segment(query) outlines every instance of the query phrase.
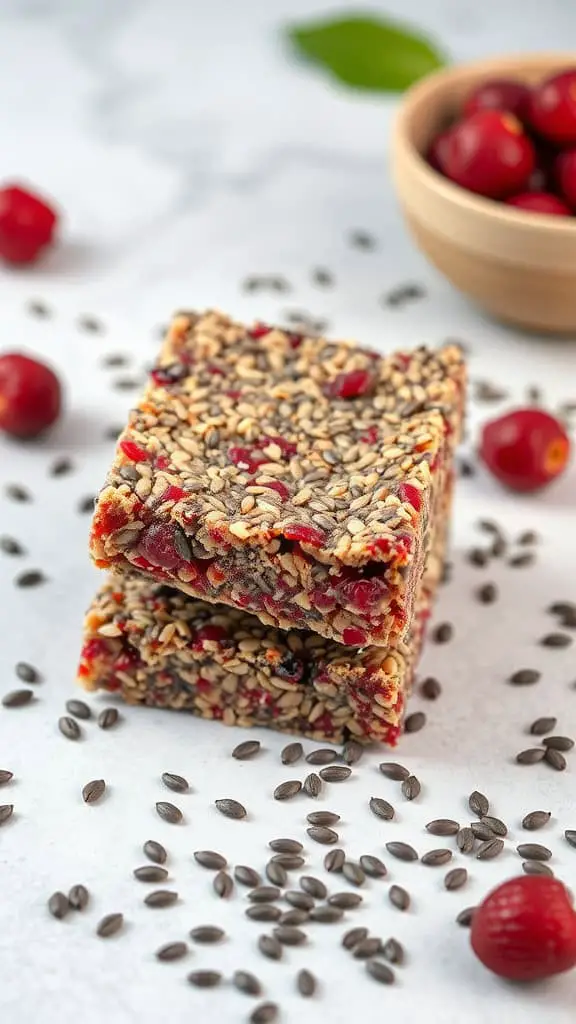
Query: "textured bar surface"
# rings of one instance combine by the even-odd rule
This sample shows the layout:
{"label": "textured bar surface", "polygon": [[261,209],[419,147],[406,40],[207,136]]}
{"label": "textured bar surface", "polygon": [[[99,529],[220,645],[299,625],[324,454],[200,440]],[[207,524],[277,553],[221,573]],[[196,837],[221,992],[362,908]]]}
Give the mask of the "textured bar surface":
{"label": "textured bar surface", "polygon": [[204,315],[181,314],[174,320],[145,394],[120,439],[115,460],[96,506],[90,548],[95,564],[118,573],[135,571],[201,599],[249,610],[263,622],[284,629],[308,629],[350,646],[392,645],[408,633],[424,564],[437,529],[445,530],[453,451],[460,435],[464,390],[464,369],[459,346],[382,356],[344,343],[306,337],[259,325],[248,328],[212,311]]}

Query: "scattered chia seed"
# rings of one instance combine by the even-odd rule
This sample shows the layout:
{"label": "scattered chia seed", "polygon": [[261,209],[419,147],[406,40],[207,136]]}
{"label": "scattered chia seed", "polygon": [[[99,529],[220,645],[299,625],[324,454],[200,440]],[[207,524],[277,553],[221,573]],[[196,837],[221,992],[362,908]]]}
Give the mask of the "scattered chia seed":
{"label": "scattered chia seed", "polygon": [[469,809],[480,817],[487,815],[489,810],[489,801],[485,795],[478,791],[473,791],[468,798],[468,803]]}
{"label": "scattered chia seed", "polygon": [[343,850],[339,849],[334,849],[327,853],[324,859],[324,867],[327,872],[332,873],[340,873],[345,862],[345,855]]}
{"label": "scattered chia seed", "polygon": [[541,844],[533,843],[524,843],[517,846],[517,852],[524,860],[547,861],[553,856],[551,850]]}
{"label": "scattered chia seed", "polygon": [[186,943],[181,941],[177,941],[163,945],[156,951],[155,955],[157,959],[163,962],[170,962],[182,959],[188,952],[188,947]]}
{"label": "scattered chia seed", "polygon": [[68,457],[60,457],[52,463],[48,470],[48,474],[53,477],[57,477],[66,475],[70,473],[74,470],[73,462]]}
{"label": "scattered chia seed", "polygon": [[576,830],[567,829],[564,833],[565,838],[571,846],[576,848]]}
{"label": "scattered chia seed", "polygon": [[367,973],[375,980],[383,984],[393,984],[395,980],[395,976],[393,971],[388,965],[381,961],[375,959],[367,960],[366,967]]}
{"label": "scattered chia seed", "polygon": [[16,502],[21,503],[32,502],[32,497],[29,491],[21,485],[17,484],[7,484],[5,487],[5,493],[6,497]]}
{"label": "scattered chia seed", "polygon": [[376,241],[375,237],[365,230],[355,229],[349,233],[348,240],[350,245],[355,248],[367,251],[372,250],[376,248]]}
{"label": "scattered chia seed", "polygon": [[421,863],[428,866],[442,866],[452,859],[452,851],[448,849],[435,849],[425,853],[421,858]]}
{"label": "scattered chia seed", "polygon": [[421,683],[420,690],[421,696],[429,700],[435,700],[441,695],[441,684],[435,677],[428,677]]}
{"label": "scattered chia seed", "polygon": [[276,937],[264,934],[259,937],[258,942],[258,949],[263,955],[269,959],[276,960],[281,960],[283,953],[283,949],[281,944]]}
{"label": "scattered chia seed", "polygon": [[236,989],[244,994],[251,996],[257,996],[261,994],[262,986],[259,980],[252,973],[242,970],[236,970],[232,977],[232,983]]}
{"label": "scattered chia seed", "polygon": [[347,780],[352,774],[350,767],[342,765],[331,765],[320,770],[319,775],[322,780],[329,783],[337,783]]}
{"label": "scattered chia seed", "polygon": [[[393,806],[387,801],[378,797],[371,797],[369,804],[370,809],[374,815],[384,820],[393,820],[395,813]],[[328,821],[323,823],[328,824]]]}
{"label": "scattered chia seed", "polygon": [[452,640],[454,632],[453,625],[448,622],[443,622],[436,626],[431,635],[432,641],[437,644],[443,644]]}
{"label": "scattered chia seed", "polygon": [[403,964],[405,960],[405,952],[403,946],[394,938],[390,938],[382,945],[381,954],[391,963],[399,965]]}
{"label": "scattered chia seed", "polygon": [[418,779],[415,776],[411,775],[401,783],[401,791],[406,800],[411,801],[418,797],[421,791],[421,785]]}
{"label": "scattered chia seed", "polygon": [[282,915],[280,908],[268,903],[257,903],[248,907],[245,912],[246,915],[249,919],[266,923],[278,921]]}
{"label": "scattered chia seed", "polygon": [[162,781],[166,787],[175,792],[182,793],[189,791],[189,785],[186,779],[182,776],[167,772],[162,774]]}
{"label": "scattered chia seed", "polygon": [[83,315],[77,319],[77,325],[79,329],[89,333],[100,333],[104,330],[102,322],[92,315]]}
{"label": "scattered chia seed", "polygon": [[106,782],[102,779],[89,781],[83,788],[82,793],[83,801],[88,804],[97,803],[103,795],[106,789]]}
{"label": "scattered chia seed", "polygon": [[180,809],[170,802],[160,801],[156,803],[156,810],[159,816],[166,822],[172,824],[182,823],[183,815]]}
{"label": "scattered chia seed", "polygon": [[473,916],[475,912],[476,908],[474,907],[468,907],[459,912],[456,919],[456,923],[463,927],[470,927],[472,922]]}
{"label": "scattered chia seed", "polygon": [[317,843],[328,845],[337,843],[339,838],[337,833],[333,830],[327,827],[311,826],[306,830],[309,837]]}
{"label": "scattered chia seed", "polygon": [[353,765],[358,763],[364,754],[364,749],[361,744],[354,740],[347,740],[342,751],[342,759],[349,765]]}
{"label": "scattered chia seed", "polygon": [[420,711],[413,713],[406,717],[404,724],[404,731],[407,733],[413,733],[418,732],[426,725],[426,716],[424,712]]}
{"label": "scattered chia seed", "polygon": [[388,778],[394,781],[399,781],[401,782],[405,780],[409,777],[410,773],[406,767],[396,763],[387,762],[379,764],[379,771]]}
{"label": "scattered chia seed", "polygon": [[568,737],[562,736],[547,736],[542,741],[543,745],[548,748],[552,748],[558,751],[567,752],[571,750],[574,746],[574,740]]}
{"label": "scattered chia seed", "polygon": [[252,888],[257,887],[261,881],[261,876],[256,870],[248,866],[243,865],[239,865],[234,868],[234,878],[237,883]]}
{"label": "scattered chia seed", "polygon": [[387,874],[387,870],[383,862],[378,857],[371,855],[361,855],[359,859],[360,866],[364,873],[373,878],[379,878],[383,877]]}
{"label": "scattered chia seed", "polygon": [[553,872],[549,866],[541,861],[533,860],[529,860],[522,863],[522,868],[525,874],[530,875],[538,875],[542,876],[553,877]]}
{"label": "scattered chia seed", "polygon": [[94,509],[96,499],[94,495],[87,495],[79,500],[77,506],[77,511],[81,514],[91,514]]}
{"label": "scattered chia seed", "polygon": [[291,799],[297,795],[302,790],[302,783],[298,780],[288,780],[276,787],[273,794],[275,800],[280,801]]}
{"label": "scattered chia seed", "polygon": [[28,570],[15,577],[14,582],[17,587],[27,589],[41,585],[47,582],[47,578],[43,572],[39,570]]}
{"label": "scattered chia seed", "polygon": [[351,929],[345,933],[342,939],[342,946],[351,951],[356,945],[368,938],[368,929],[364,927],[359,926]]}
{"label": "scattered chia seed", "polygon": [[195,851],[193,855],[197,863],[210,870],[214,870],[218,871],[223,870],[227,867],[227,862],[225,857],[215,851],[205,850]]}
{"label": "scattered chia seed", "polygon": [[486,583],[477,588],[476,595],[480,603],[487,604],[492,604],[497,600],[498,592],[495,584],[491,583]]}
{"label": "scattered chia seed", "polygon": [[540,645],[544,647],[558,649],[566,648],[568,646],[572,644],[572,637],[564,633],[555,632],[548,634],[541,638]]}
{"label": "scattered chia seed", "polygon": [[291,765],[299,761],[303,755],[303,748],[301,742],[294,742],[289,744],[282,749],[280,757],[283,765]]}
{"label": "scattered chia seed", "polygon": [[516,554],[509,558],[508,562],[508,566],[514,568],[527,567],[533,565],[536,559],[535,553],[532,551],[525,551],[521,553]]}
{"label": "scattered chia seed", "polygon": [[261,746],[260,741],[248,740],[237,745],[232,752],[232,757],[238,760],[246,760],[252,758],[260,752]]}
{"label": "scattered chia seed", "polygon": [[75,741],[81,738],[81,731],[80,727],[75,719],[69,716],[61,716],[58,721],[58,727],[63,736]]}
{"label": "scattered chia seed", "polygon": [[425,826],[427,831],[436,836],[448,836],[457,835],[460,828],[459,824],[455,820],[442,818],[440,819],[436,819],[430,822]]}
{"label": "scattered chia seed", "polygon": [[454,868],[446,874],[444,881],[444,886],[449,891],[457,890],[464,886],[467,880],[468,876],[467,870],[464,868]]}
{"label": "scattered chia seed", "polygon": [[278,1019],[279,1009],[276,1003],[267,1002],[259,1005],[253,1012],[250,1018],[250,1024],[272,1024]]}
{"label": "scattered chia seed", "polygon": [[23,682],[27,684],[34,684],[40,682],[40,674],[36,668],[30,664],[25,662],[18,662],[15,667],[15,672],[18,678]]}
{"label": "scattered chia seed", "polygon": [[75,884],[70,890],[68,894],[68,901],[70,908],[80,911],[86,908],[89,901],[89,893],[86,887],[82,884]]}
{"label": "scattered chia seed", "polygon": [[284,899],[292,906],[301,910],[310,911],[314,905],[314,896],[307,892],[298,890],[289,890],[284,893]]}
{"label": "scattered chia seed", "polygon": [[266,885],[260,885],[248,893],[247,897],[251,902],[258,903],[270,903],[280,898],[280,891],[278,887]]}
{"label": "scattered chia seed", "polygon": [[197,970],[190,973],[187,978],[188,982],[198,988],[213,988],[220,984],[222,977],[221,973],[214,970]]}
{"label": "scattered chia seed", "polygon": [[542,747],[538,748],[529,748],[518,753],[515,760],[518,764],[527,765],[532,765],[543,760],[546,755],[546,748]]}
{"label": "scattered chia seed", "polygon": [[304,968],[299,971],[297,975],[296,982],[297,989],[301,996],[308,998],[315,994],[317,986],[317,982],[315,977],[309,970]]}
{"label": "scattered chia seed", "polygon": [[17,708],[25,706],[31,703],[34,698],[34,694],[32,690],[20,689],[18,690],[11,691],[2,698],[2,705],[7,708]]}
{"label": "scattered chia seed", "polygon": [[390,888],[388,893],[390,902],[400,911],[405,911],[409,909],[410,905],[410,897],[407,891],[403,888],[397,885],[392,885]]}
{"label": "scattered chia seed", "polygon": [[318,748],[307,755],[305,759],[307,763],[317,766],[318,765],[327,765],[337,760],[337,755],[336,751],[330,748]]}
{"label": "scattered chia seed", "polygon": [[123,913],[112,913],[102,918],[97,926],[96,933],[99,937],[108,938],[118,933],[122,927],[124,922]]}
{"label": "scattered chia seed", "polygon": [[557,719],[551,716],[549,717],[541,717],[535,720],[531,725],[529,730],[531,734],[540,736],[550,732],[556,727]]}
{"label": "scattered chia seed", "polygon": [[516,686],[531,685],[539,681],[541,677],[541,673],[538,670],[527,668],[515,671],[509,678],[508,682]]}
{"label": "scattered chia seed", "polygon": [[216,894],[221,898],[226,898],[232,894],[234,882],[230,875],[221,869],[214,877],[213,882],[213,887]]}
{"label": "scattered chia seed", "polygon": [[322,782],[319,776],[315,773],[311,773],[305,779],[302,788],[308,797],[315,798],[320,794],[322,787]]}
{"label": "scattered chia seed", "polygon": [[527,814],[522,820],[522,826],[525,830],[534,831],[544,827],[549,821],[551,816],[551,812],[538,811],[534,811]]}
{"label": "scattered chia seed", "polygon": [[147,840],[143,846],[143,851],[146,857],[154,863],[159,864],[164,864],[167,859],[167,852],[161,844],[153,840]]}
{"label": "scattered chia seed", "polygon": [[474,547],[467,552],[467,561],[472,565],[479,567],[485,567],[488,563],[490,559],[490,554],[484,548]]}
{"label": "scattered chia seed", "polygon": [[494,833],[490,826],[481,821],[473,821],[470,825],[471,830],[475,838],[483,841],[487,841],[494,838]]}
{"label": "scattered chia seed", "polygon": [[318,811],[309,813],[306,817],[309,824],[314,825],[329,826],[337,824],[341,820],[339,815],[333,812],[327,811]]}
{"label": "scattered chia seed", "polygon": [[550,747],[545,748],[545,755],[544,759],[548,765],[557,771],[562,771],[566,769],[567,765],[566,759],[562,753],[554,748]]}
{"label": "scattered chia seed", "polygon": [[168,870],[158,865],[148,864],[134,869],[133,874],[135,879],[144,882],[160,882],[165,881],[168,877]]}
{"label": "scattered chia seed", "polygon": [[269,841],[268,846],[274,851],[278,853],[293,854],[300,854],[303,849],[303,844],[296,840],[288,838],[282,838]]}
{"label": "scattered chia seed", "polygon": [[484,816],[482,819],[483,824],[489,827],[494,835],[501,837],[505,837],[508,833],[508,829],[504,822],[497,818],[492,816]]}
{"label": "scattered chia seed", "polygon": [[396,288],[387,293],[382,296],[382,305],[392,308],[401,308],[408,302],[415,301],[424,298],[426,293],[423,287],[414,283],[407,283]]}
{"label": "scattered chia seed", "polygon": [[81,720],[87,720],[91,718],[92,713],[90,707],[83,701],[76,699],[71,699],[66,702],[66,709],[69,714],[70,715]]}
{"label": "scattered chia seed", "polygon": [[306,942],[307,936],[305,932],[294,926],[279,925],[273,929],[273,935],[282,945],[293,946],[297,946]]}
{"label": "scattered chia seed", "polygon": [[294,907],[289,910],[282,913],[278,919],[279,923],[283,925],[297,926],[297,927],[309,920],[309,914],[306,910]]}
{"label": "scattered chia seed", "polygon": [[493,859],[501,854],[504,848],[504,843],[502,839],[498,838],[492,838],[481,843],[476,852],[476,859],[484,860]]}
{"label": "scattered chia seed", "polygon": [[334,906],[342,910],[353,909],[357,908],[362,902],[363,898],[360,894],[349,892],[340,892],[330,896],[327,901],[329,905]]}
{"label": "scattered chia seed", "polygon": [[69,911],[70,907],[68,899],[62,892],[58,891],[51,895],[48,901],[48,909],[51,915],[60,921],[66,916]]}
{"label": "scattered chia seed", "polygon": [[13,772],[6,770],[0,770],[0,785],[4,785],[11,781],[13,777]]}
{"label": "scattered chia seed", "polygon": [[116,725],[120,717],[118,710],[114,707],[109,707],[104,709],[98,716],[97,722],[99,727],[104,730],[109,729]]}
{"label": "scattered chia seed", "polygon": [[286,885],[288,879],[287,872],[283,865],[271,859],[266,866],[265,872],[267,878],[273,885],[283,887]]}
{"label": "scattered chia seed", "polygon": [[338,907],[327,904],[320,904],[320,905],[313,907],[310,912],[310,920],[324,924],[330,924],[339,922],[343,915],[343,910]]}
{"label": "scattered chia seed", "polygon": [[396,859],[408,862],[418,860],[418,855],[415,849],[410,845],[406,843],[397,841],[392,841],[387,843],[386,844],[386,849]]}
{"label": "scattered chia seed", "polygon": [[15,539],[5,535],[0,537],[0,551],[5,554],[10,556],[19,557],[26,554],[26,549]]}
{"label": "scattered chia seed", "polygon": [[167,890],[155,890],[147,895],[144,899],[144,903],[149,907],[162,909],[173,905],[178,899],[178,892]]}
{"label": "scattered chia seed", "polygon": [[194,942],[202,944],[213,944],[219,942],[224,938],[225,934],[223,929],[217,926],[211,925],[206,925],[193,928],[190,932],[190,937]]}

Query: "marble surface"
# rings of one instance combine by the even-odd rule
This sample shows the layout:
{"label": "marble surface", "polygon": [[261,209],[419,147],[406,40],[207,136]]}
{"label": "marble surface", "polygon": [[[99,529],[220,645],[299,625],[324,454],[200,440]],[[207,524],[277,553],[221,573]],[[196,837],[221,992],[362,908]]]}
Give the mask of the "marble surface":
{"label": "marble surface", "polygon": [[[86,556],[87,518],[77,512],[78,500],[98,489],[112,453],[105,429],[122,421],[134,394],[110,386],[121,377],[142,377],[158,346],[158,330],[174,308],[216,305],[241,317],[281,321],[296,310],[327,322],[329,331],[383,348],[461,337],[470,350],[471,377],[504,380],[515,403],[537,382],[551,407],[575,395],[576,351],[571,343],[525,337],[488,322],[449,288],[416,253],[401,223],[386,168],[387,137],[396,101],[352,94],[288,60],[281,25],[334,7],[325,0],[247,0],[243,3],[124,0],[0,0],[1,177],[26,179],[56,198],[64,213],[62,244],[34,269],[0,272],[0,349],[27,348],[52,361],[67,382],[67,411],[57,429],[37,447],[0,443],[0,532],[20,537],[29,552],[23,561],[0,559],[2,693],[15,687],[14,663],[29,659],[43,671],[33,706],[0,713],[0,767],[14,770],[15,780],[0,796],[16,808],[13,820],[0,829],[0,1014],[3,1024],[141,1024],[197,1018],[212,1024],[248,1020],[252,1002],[226,986],[214,993],[195,992],[183,979],[194,967],[251,968],[282,1007],[281,1023],[348,1020],[480,1024],[504,1015],[515,1024],[573,1020],[574,977],[520,992],[491,979],[470,956],[467,935],[454,924],[455,914],[519,868],[520,817],[536,807],[553,811],[552,823],[539,838],[553,848],[555,871],[570,884],[574,878],[574,851],[562,840],[563,829],[574,826],[573,773],[514,766],[515,752],[530,743],[525,728],[539,714],[557,714],[562,733],[576,730],[573,653],[539,648],[535,640],[552,626],[544,610],[554,598],[575,599],[575,469],[545,495],[520,501],[505,494],[482,473],[459,486],[454,533],[455,580],[443,590],[437,617],[454,619],[457,639],[447,647],[428,646],[422,672],[438,674],[445,690],[422,734],[406,737],[398,757],[423,779],[423,796],[410,805],[377,773],[378,754],[369,755],[346,786],[326,792],[319,805],[342,814],[342,844],[351,858],[368,851],[386,856],[391,880],[411,889],[414,909],[402,916],[387,904],[387,882],[366,885],[364,909],[347,917],[406,944],[409,960],[391,989],[379,988],[338,945],[344,925],[311,929],[308,949],[287,950],[280,966],[258,957],[254,939],[264,928],[244,919],[244,894],[219,902],[210,889],[210,876],[192,863],[192,850],[210,845],[235,862],[265,866],[267,839],[283,833],[303,839],[308,803],[275,804],[269,791],[287,775],[279,761],[281,738],[262,733],[263,753],[257,761],[239,766],[228,755],[241,735],[183,717],[126,710],[117,731],[106,733],[89,723],[80,744],[68,743],[55,727],[73,685],[81,617],[98,579]],[[526,49],[562,48],[575,36],[576,14],[564,0],[473,3],[467,0],[390,0],[386,9],[433,32],[455,59]],[[407,839],[421,852],[436,845],[423,826],[438,814],[469,820],[465,798],[472,788],[484,789],[512,829],[504,857],[492,863],[469,862],[470,883],[460,894],[443,891],[442,871],[394,862],[382,850],[389,838]],[[534,526],[542,536],[538,563],[533,569],[489,568],[502,591],[498,606],[482,609],[471,597],[483,574],[466,563],[464,550],[478,541],[477,516],[496,516],[513,537]],[[170,849],[170,886],[181,892],[178,907],[153,912],[141,904],[145,889],[130,876],[147,838],[160,839]],[[153,950],[209,920],[224,925],[231,938],[218,949],[198,948],[182,964],[157,964]],[[158,779],[166,769],[189,777],[193,792],[178,799],[186,824],[174,829],[155,817],[154,801],[170,797]],[[91,905],[84,914],[57,923],[45,910],[49,893],[84,880],[92,892]],[[288,293],[247,293],[241,285],[248,274],[281,274],[291,285]],[[399,308],[386,307],[382,297],[406,280],[424,284],[427,297]],[[307,1002],[294,994],[294,975],[307,961],[322,981],[319,998]],[[126,932],[106,943],[93,935],[99,917],[118,908],[126,914]],[[250,824],[219,819],[212,800],[234,795],[250,807]],[[525,691],[505,686],[509,672],[526,664],[542,669],[542,683]],[[106,777],[110,791],[101,806],[84,807],[79,789],[96,777]],[[25,593],[12,585],[19,568],[38,568],[50,578],[44,587]],[[373,794],[397,804],[397,821],[380,825],[365,806]],[[74,460],[75,473],[55,480],[47,472],[52,459],[65,453]],[[31,488],[33,503],[10,503],[3,488],[14,480]],[[368,253],[349,244],[355,228],[373,232],[378,245]],[[103,370],[102,356],[120,350],[131,358],[127,370]],[[323,849],[307,842],[307,871],[322,874]],[[330,267],[337,283],[329,290],[313,285],[312,269]],[[491,408],[472,404],[469,447]],[[26,309],[32,298],[46,302],[51,317],[36,320]],[[81,330],[78,318],[89,313],[102,323],[98,335]],[[332,892],[348,886],[330,878]]]}

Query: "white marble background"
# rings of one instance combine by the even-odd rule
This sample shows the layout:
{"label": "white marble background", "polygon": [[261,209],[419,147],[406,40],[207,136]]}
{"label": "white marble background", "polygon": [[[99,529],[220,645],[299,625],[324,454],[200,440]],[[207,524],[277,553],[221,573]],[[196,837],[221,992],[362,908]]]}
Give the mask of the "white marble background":
{"label": "white marble background", "polygon": [[[503,493],[485,474],[460,486],[455,528],[456,578],[443,594],[439,615],[455,618],[457,639],[450,649],[427,648],[423,671],[439,674],[446,690],[423,733],[407,738],[399,757],[424,780],[424,800],[400,807],[398,822],[378,838],[364,805],[373,792],[396,799],[375,770],[376,754],[355,780],[323,803],[342,812],[348,851],[382,853],[382,840],[400,836],[426,849],[425,821],[443,814],[466,818],[464,795],[480,784],[517,830],[502,861],[472,866],[469,889],[448,895],[431,869],[389,863],[391,878],[412,889],[415,912],[393,917],[376,883],[367,887],[363,920],[377,933],[395,934],[409,947],[409,962],[392,990],[378,989],[337,947],[333,932],[315,932],[308,951],[289,951],[286,967],[269,964],[253,952],[258,926],[247,927],[239,901],[214,901],[207,876],[191,864],[191,851],[206,844],[261,867],[271,832],[301,835],[304,806],[274,804],[262,788],[263,772],[280,782],[278,737],[264,734],[265,755],[231,774],[229,751],[240,737],[215,726],[157,712],[127,712],[117,735],[87,727],[85,743],[67,744],[54,727],[72,685],[82,612],[96,583],[86,555],[86,517],[77,516],[76,500],[98,488],[111,455],[103,428],[124,418],[132,395],[111,391],[101,354],[127,350],[138,370],[152,361],[160,325],[175,307],[216,305],[241,316],[280,320],[289,306],[328,319],[332,331],[384,347],[461,336],[470,347],[472,377],[508,378],[516,401],[537,381],[551,404],[575,395],[576,351],[570,343],[523,337],[486,321],[425,265],[403,230],[386,170],[387,138],[396,100],[345,92],[316,71],[291,63],[282,41],[282,24],[336,8],[330,0],[0,0],[0,181],[25,178],[57,199],[64,213],[62,244],[34,269],[0,272],[0,349],[28,347],[54,362],[67,382],[68,406],[63,422],[40,446],[23,448],[0,440],[0,531],[24,536],[30,554],[24,566],[45,568],[51,583],[26,597],[11,585],[17,567],[0,562],[0,680],[3,692],[15,686],[13,665],[26,655],[46,677],[33,707],[0,715],[0,767],[11,767],[18,779],[0,798],[16,803],[15,819],[0,832],[0,1024],[179,1024],[194,1019],[207,1024],[231,1024],[248,1019],[250,1003],[229,989],[205,996],[182,981],[191,966],[248,967],[262,975],[269,995],[286,1007],[280,1024],[315,1024],[321,1014],[338,1024],[360,1017],[367,1023],[481,1024],[504,1017],[511,1024],[573,1021],[574,977],[521,993],[488,977],[472,958],[453,916],[517,867],[518,816],[538,805],[553,811],[549,840],[560,877],[574,878],[574,853],[562,839],[562,828],[575,827],[573,774],[515,768],[510,759],[527,741],[522,728],[539,714],[558,714],[562,731],[576,732],[572,650],[546,654],[533,642],[549,625],[543,610],[553,598],[574,598],[576,470],[543,496],[523,501]],[[432,32],[455,59],[532,49],[565,49],[576,41],[576,8],[567,0],[393,0],[372,4]],[[540,565],[525,575],[500,567],[494,571],[503,595],[499,606],[481,611],[469,601],[479,576],[461,560],[478,514],[498,516],[513,534],[535,525],[544,537]],[[141,861],[140,843],[151,836],[166,842],[182,904],[167,911],[148,911],[130,871]],[[185,965],[158,965],[152,951],[202,921],[220,920],[232,936],[221,950],[197,950]],[[189,776],[194,791],[181,801],[188,825],[175,830],[155,819],[153,802],[166,796],[157,779],[164,769]],[[47,894],[85,880],[94,895],[87,916],[59,924],[46,913]],[[288,296],[246,295],[240,285],[247,273],[284,274],[293,287]],[[381,294],[408,279],[426,284],[428,297],[399,311],[382,307]],[[294,994],[293,974],[309,957],[322,982],[322,1001],[304,1001]],[[247,802],[254,822],[247,826],[217,818],[211,800],[227,794]],[[97,918],[118,907],[127,913],[126,933],[108,945],[93,937]],[[525,694],[502,684],[511,670],[525,663],[543,667],[545,681]],[[103,775],[111,792],[101,807],[85,808],[78,795],[83,782]],[[2,487],[12,479],[30,486],[37,500],[27,507],[8,503]],[[48,458],[70,453],[77,473],[57,481],[46,476]],[[310,270],[319,265],[334,269],[338,286],[328,292],[311,286]],[[370,254],[349,247],[350,230],[372,230],[379,244]],[[77,317],[97,314],[106,330],[96,337],[77,330]],[[45,300],[54,316],[35,322],[25,311],[31,297]],[[322,848],[309,851],[311,873],[321,872]],[[472,409],[471,435],[486,409]]]}

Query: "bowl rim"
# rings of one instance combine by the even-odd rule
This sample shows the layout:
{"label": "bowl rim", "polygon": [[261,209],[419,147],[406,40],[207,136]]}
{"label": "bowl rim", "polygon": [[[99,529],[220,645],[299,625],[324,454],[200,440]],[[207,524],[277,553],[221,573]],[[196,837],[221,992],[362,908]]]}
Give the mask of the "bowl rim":
{"label": "bowl rim", "polygon": [[532,231],[537,228],[565,236],[576,236],[576,214],[571,218],[550,214],[534,214],[467,191],[451,181],[432,168],[415,146],[411,138],[410,125],[415,110],[422,106],[436,90],[450,81],[468,77],[470,73],[491,70],[496,73],[519,71],[529,68],[552,72],[553,67],[576,67],[576,56],[575,52],[553,51],[536,51],[520,54],[502,55],[457,63],[430,73],[410,87],[402,98],[394,123],[393,143],[396,149],[401,150],[403,158],[411,161],[413,173],[422,184],[427,183],[448,201],[464,210],[474,212],[502,225],[507,224],[512,228],[528,229]]}

